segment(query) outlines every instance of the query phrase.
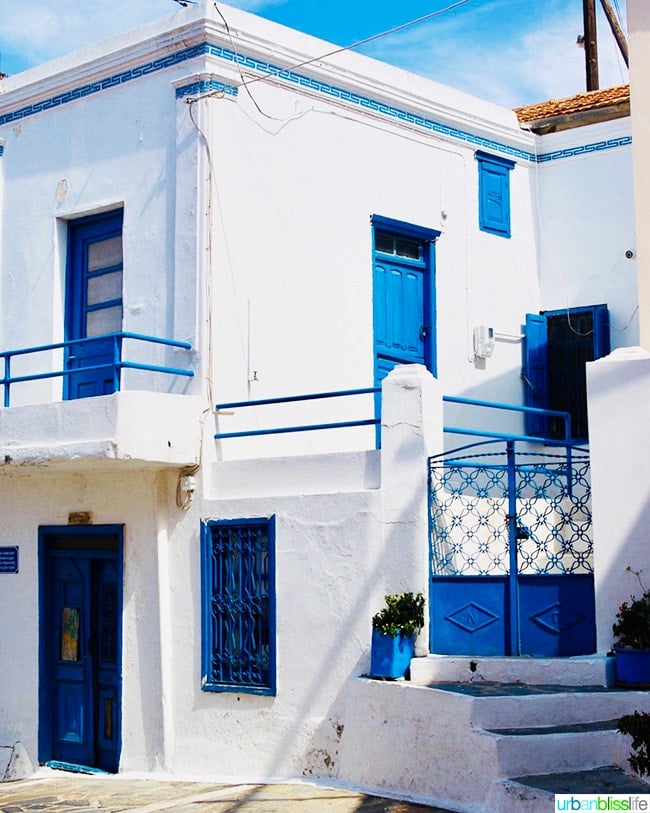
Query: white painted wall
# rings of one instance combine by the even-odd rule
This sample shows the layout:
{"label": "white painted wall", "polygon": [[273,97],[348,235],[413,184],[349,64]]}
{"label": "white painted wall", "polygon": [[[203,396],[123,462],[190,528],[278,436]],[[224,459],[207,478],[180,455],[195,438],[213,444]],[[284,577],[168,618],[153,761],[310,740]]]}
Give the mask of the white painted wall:
{"label": "white painted wall", "polygon": [[650,356],[639,347],[618,350],[609,357],[588,364],[589,429],[591,457],[595,583],[597,599],[597,631],[599,652],[608,652],[613,642],[612,627],[618,607],[633,595],[639,597],[648,586],[647,562],[648,530],[650,522],[650,494],[647,477],[647,462],[650,451],[650,435],[647,429],[647,406],[650,395]]}
{"label": "white painted wall", "polygon": [[536,199],[540,289],[540,309],[549,310],[606,303],[610,310],[612,349],[638,344],[638,300],[636,278],[636,246],[634,222],[634,200],[630,193],[632,185],[632,149],[630,145],[607,150],[599,148],[611,140],[630,138],[630,119],[619,119],[614,121],[547,135],[539,140],[544,154],[575,150],[576,146],[592,145],[591,150],[559,160],[548,161],[537,166],[538,184],[531,190]]}

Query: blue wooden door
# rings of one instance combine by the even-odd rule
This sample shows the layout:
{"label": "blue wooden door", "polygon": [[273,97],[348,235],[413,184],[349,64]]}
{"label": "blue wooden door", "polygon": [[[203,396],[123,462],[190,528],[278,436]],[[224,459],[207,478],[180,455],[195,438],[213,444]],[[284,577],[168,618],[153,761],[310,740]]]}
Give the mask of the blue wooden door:
{"label": "blue wooden door", "polygon": [[[434,242],[439,232],[373,215],[372,219],[373,231],[373,311],[374,345],[374,386],[379,386],[388,373],[398,364],[424,364],[435,376],[436,370],[434,260]],[[380,405],[377,397],[376,410],[378,417]]]}
{"label": "blue wooden door", "polygon": [[119,333],[122,329],[122,277],[123,271],[122,234],[123,212],[121,210],[70,222],[68,236],[66,321],[66,340],[82,340],[66,348],[66,369],[79,372],[68,375],[65,380],[64,395],[70,399],[109,394],[119,389],[119,368],[114,364],[120,360],[120,339],[100,338],[108,334]]}
{"label": "blue wooden door", "polygon": [[41,568],[41,628],[40,761],[90,767],[113,772],[119,768],[121,689],[120,638],[121,569],[118,537],[112,534],[95,537],[52,534],[45,537]]}

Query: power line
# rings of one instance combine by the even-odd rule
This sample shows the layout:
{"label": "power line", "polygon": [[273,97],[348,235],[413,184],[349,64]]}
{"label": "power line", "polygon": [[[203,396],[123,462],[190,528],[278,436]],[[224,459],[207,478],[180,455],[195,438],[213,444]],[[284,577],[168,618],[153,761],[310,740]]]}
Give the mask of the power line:
{"label": "power line", "polygon": [[[353,50],[373,41],[399,32],[447,13],[470,2],[472,0],[459,0],[447,6],[396,26],[370,36],[346,46],[338,47],[333,50],[290,66],[284,70],[292,71],[343,52]],[[256,82],[266,80],[268,75],[254,77],[248,80],[243,80],[238,87],[245,87]],[[219,11],[216,1],[213,6]],[[186,2],[186,0],[174,0],[178,2]]]}

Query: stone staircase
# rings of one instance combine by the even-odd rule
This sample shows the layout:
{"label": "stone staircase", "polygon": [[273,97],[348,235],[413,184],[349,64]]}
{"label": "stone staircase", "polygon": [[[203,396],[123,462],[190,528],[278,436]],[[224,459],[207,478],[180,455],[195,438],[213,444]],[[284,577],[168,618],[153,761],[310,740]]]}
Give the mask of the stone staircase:
{"label": "stone staircase", "polygon": [[607,685],[611,680],[611,658],[535,659],[477,659],[431,656],[412,661],[411,680],[391,683],[361,679],[354,690],[355,715],[347,721],[341,745],[342,771],[356,770],[363,787],[384,792],[391,790],[455,810],[545,813],[552,808],[554,793],[650,793],[650,786],[627,774],[628,740],[615,730],[619,716],[638,710],[650,711],[650,692],[619,690]]}

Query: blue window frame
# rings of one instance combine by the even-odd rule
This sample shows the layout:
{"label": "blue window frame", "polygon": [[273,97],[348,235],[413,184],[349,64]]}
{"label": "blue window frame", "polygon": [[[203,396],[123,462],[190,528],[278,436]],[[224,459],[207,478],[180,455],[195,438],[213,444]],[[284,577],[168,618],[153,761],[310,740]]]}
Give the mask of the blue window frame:
{"label": "blue window frame", "polygon": [[228,691],[276,695],[275,592],[275,519],[261,518],[209,521],[202,524],[202,690],[207,691]]}
{"label": "blue window frame", "polygon": [[510,197],[510,173],[515,165],[513,161],[477,150],[475,154],[478,166],[479,212],[479,228],[483,231],[505,237],[510,238],[511,234]]}

